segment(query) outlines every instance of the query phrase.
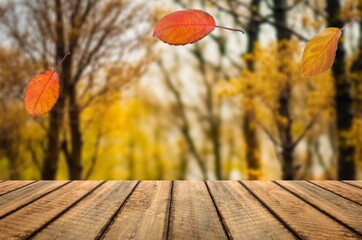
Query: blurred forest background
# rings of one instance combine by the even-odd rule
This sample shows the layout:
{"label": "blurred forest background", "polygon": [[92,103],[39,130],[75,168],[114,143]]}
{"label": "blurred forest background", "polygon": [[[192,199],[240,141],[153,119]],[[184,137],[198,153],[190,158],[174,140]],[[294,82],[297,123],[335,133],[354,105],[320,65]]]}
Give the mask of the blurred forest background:
{"label": "blurred forest background", "polygon": [[[362,21],[362,0],[100,0],[1,0],[0,8],[0,179],[362,179]],[[218,29],[197,43],[185,46],[169,46],[151,36],[157,21],[170,12],[187,8],[203,9],[213,15],[218,25],[243,29],[246,35]],[[302,51],[307,41],[314,35],[329,26],[340,27],[359,17],[352,26],[344,31],[332,70],[313,78],[300,78],[300,63]],[[53,69],[66,52],[71,52],[59,71],[61,86],[60,98],[54,109],[47,115],[34,119],[27,115],[22,100],[27,82],[36,74],[46,69]]]}

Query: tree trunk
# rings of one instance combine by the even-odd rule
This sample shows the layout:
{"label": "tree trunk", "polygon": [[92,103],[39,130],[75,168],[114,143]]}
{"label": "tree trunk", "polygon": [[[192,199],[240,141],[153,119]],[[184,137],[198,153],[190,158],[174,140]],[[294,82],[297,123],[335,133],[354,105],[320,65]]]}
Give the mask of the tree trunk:
{"label": "tree trunk", "polygon": [[295,178],[295,170],[293,164],[293,150],[292,148],[284,147],[281,154],[283,159],[282,174],[282,179],[285,180],[294,180]]}
{"label": "tree trunk", "polygon": [[[153,158],[156,164],[156,180],[162,180],[164,177],[164,168],[162,163],[162,159],[160,154],[161,150],[160,148],[162,140],[161,141],[162,135],[162,134],[160,130],[156,130],[155,135],[155,146],[156,148],[153,153]],[[162,126],[160,126],[160,129],[162,129]]]}
{"label": "tree trunk", "polygon": [[[354,162],[355,147],[353,143],[352,128],[353,119],[352,108],[353,100],[351,94],[351,82],[347,77],[345,63],[345,51],[343,47],[343,35],[342,38],[339,42],[338,48],[336,54],[335,61],[332,67],[332,70],[334,78],[334,82],[336,93],[335,97],[336,111],[336,120],[338,135],[338,179],[355,179],[355,160]],[[340,13],[341,12],[341,8],[339,0],[327,0],[328,26],[341,28],[344,24],[342,21]]]}
{"label": "tree trunk", "polygon": [[214,163],[216,179],[219,180],[223,179],[222,178],[222,173],[221,158],[221,154],[220,150],[221,146],[220,141],[220,120],[217,116],[213,116],[210,123],[212,143],[213,147],[213,151]]}
{"label": "tree trunk", "polygon": [[288,1],[286,0],[274,0],[274,7],[273,11],[274,17],[276,22],[277,38],[278,41],[285,40],[289,40],[291,37],[291,32],[281,26],[287,26],[287,11]]}
{"label": "tree trunk", "polygon": [[[60,91],[60,95],[57,103],[54,108],[50,113],[49,120],[49,126],[47,136],[47,150],[45,154],[45,158],[43,164],[42,179],[51,180],[55,179],[58,166],[60,147],[60,133],[63,121],[64,116],[65,100],[65,95],[67,88],[67,84],[68,80],[65,78],[63,78],[63,74],[60,71],[60,82],[63,83]],[[56,0],[56,37],[57,35],[56,44],[56,62],[60,59],[65,55],[64,25],[63,24],[63,14],[60,0]]]}
{"label": "tree trunk", "polygon": [[20,178],[19,170],[18,169],[18,165],[15,159],[9,159],[9,179],[12,180],[19,180]]}
{"label": "tree trunk", "polygon": [[128,176],[128,180],[134,180],[135,178],[135,144],[133,140],[130,140],[128,144],[128,150],[127,148],[128,154],[127,153],[128,165],[128,171],[129,175]]}
{"label": "tree trunk", "polygon": [[18,157],[18,153],[17,155],[18,150],[15,150],[11,143],[9,143],[8,147],[6,150],[6,155],[8,159],[9,165],[9,179],[12,180],[19,180],[20,178],[19,167],[17,159]]}
{"label": "tree trunk", "polygon": [[[355,115],[354,116],[354,128],[357,132],[361,132],[362,112],[362,35],[361,37],[362,31],[362,19],[359,22],[359,28],[360,36],[358,50],[358,55],[356,59],[353,63],[351,69],[351,78],[353,82],[354,88],[354,107],[353,105]],[[358,165],[357,161],[362,162],[362,151],[361,136],[355,136],[353,137],[357,138],[356,144],[355,155],[355,163]],[[362,12],[362,1],[359,1],[359,11]],[[359,134],[355,132],[354,134]],[[358,172],[358,170],[355,171]]]}
{"label": "tree trunk", "polygon": [[291,91],[291,87],[288,82],[284,87],[279,98],[279,115],[285,119],[286,119],[286,123],[278,124],[282,142],[282,154],[281,152],[283,167],[283,180],[294,180],[296,176],[296,170],[294,166],[294,162],[293,153],[294,151],[292,133],[292,120],[290,110]]}
{"label": "tree trunk", "polygon": [[[361,120],[362,116],[362,36],[360,36],[358,50],[358,55],[356,59],[352,64],[351,69],[351,75],[355,90],[354,93],[354,107],[355,117]],[[362,33],[362,20],[360,20],[359,23],[359,31],[361,35]],[[362,1],[361,4],[361,9],[362,7]]]}
{"label": "tree trunk", "polygon": [[182,149],[180,153],[179,158],[180,163],[179,166],[179,175],[178,179],[181,180],[186,180],[186,172],[188,164],[187,157],[186,150]]}
{"label": "tree trunk", "polygon": [[243,125],[243,131],[246,144],[246,155],[247,167],[248,171],[247,172],[249,181],[250,180],[258,180],[261,174],[261,163],[259,151],[259,145],[257,137],[256,126],[256,125],[253,119],[246,113],[246,116],[244,116]]}
{"label": "tree trunk", "polygon": [[[248,179],[253,180],[258,180],[261,174],[261,163],[259,151],[259,145],[257,137],[256,124],[253,118],[253,113],[249,112],[245,113],[243,121],[243,129],[244,137],[246,145],[246,157],[248,172]],[[247,28],[248,38],[248,44],[247,53],[253,53],[255,44],[258,40],[259,27],[259,23],[257,19],[257,15],[259,12],[260,0],[252,0],[250,8],[251,9],[251,15],[249,23]],[[254,61],[249,59],[247,62],[247,67],[249,71],[254,71]],[[252,88],[252,85],[247,87]]]}
{"label": "tree trunk", "polygon": [[[71,180],[82,179],[82,172],[83,168],[81,160],[82,160],[82,148],[83,144],[82,139],[80,121],[80,111],[79,107],[77,103],[75,86],[73,83],[69,89],[69,116],[71,135],[71,144],[72,148],[69,161],[68,159],[69,169],[69,176]],[[69,70],[69,75],[71,75],[70,68]]]}
{"label": "tree trunk", "polygon": [[[290,105],[291,95],[292,89],[290,83],[287,81],[283,88],[279,97],[279,106],[278,113],[282,118],[286,120],[286,123],[278,123],[278,129],[281,141],[281,145],[282,169],[282,178],[285,180],[290,180],[295,179],[296,172],[294,167],[293,158],[294,147],[292,147],[293,142],[292,133],[292,121],[290,109]],[[288,0],[274,0],[274,17],[277,24],[276,31],[277,29],[277,39],[279,43],[286,40],[290,40],[291,36],[291,32],[280,26],[287,26],[287,10]],[[279,46],[279,51],[283,51],[283,45]],[[283,66],[281,66],[279,71],[283,72]]]}

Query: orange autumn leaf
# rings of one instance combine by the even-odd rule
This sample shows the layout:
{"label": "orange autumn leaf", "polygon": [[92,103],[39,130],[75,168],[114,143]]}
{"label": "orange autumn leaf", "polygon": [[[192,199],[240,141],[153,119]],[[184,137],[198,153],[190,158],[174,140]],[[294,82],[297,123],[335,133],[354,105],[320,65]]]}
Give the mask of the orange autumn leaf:
{"label": "orange autumn leaf", "polygon": [[324,72],[330,68],[333,64],[335,57],[339,39],[341,38],[342,30],[338,28],[327,28],[313,37],[307,44],[304,50],[302,58],[301,68],[301,72],[302,76],[310,77],[315,76]]}
{"label": "orange autumn leaf", "polygon": [[177,11],[167,15],[160,20],[157,24],[153,33],[153,36],[158,38],[162,41],[171,45],[183,45],[193,43],[203,38],[210,33],[216,28],[221,28],[233,31],[239,31],[243,33],[243,31],[238,29],[234,29],[216,25],[214,18],[209,14],[201,10],[193,9],[186,9],[188,10]]}
{"label": "orange autumn leaf", "polygon": [[161,19],[157,24],[154,31],[153,35],[166,43],[173,45],[182,45],[195,42],[201,39],[207,35],[214,30],[216,25],[215,21],[213,17],[207,13],[203,11],[194,9],[186,9],[188,10],[177,11],[170,14]]}
{"label": "orange autumn leaf", "polygon": [[44,114],[48,112],[53,108],[59,97],[59,78],[56,72],[70,52],[67,52],[64,56],[60,61],[54,70],[46,70],[35,76],[30,80],[25,91],[24,102],[26,110],[31,116],[36,117]]}
{"label": "orange autumn leaf", "polygon": [[55,70],[47,70],[32,78],[28,84],[25,94],[24,101],[26,110],[31,116],[36,117],[44,114],[48,112],[52,109],[56,102],[59,96],[59,79],[58,75]]}

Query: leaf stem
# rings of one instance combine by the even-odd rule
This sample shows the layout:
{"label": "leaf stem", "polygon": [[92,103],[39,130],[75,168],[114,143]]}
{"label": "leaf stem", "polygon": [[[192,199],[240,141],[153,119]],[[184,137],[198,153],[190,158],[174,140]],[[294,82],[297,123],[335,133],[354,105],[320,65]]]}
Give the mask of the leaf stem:
{"label": "leaf stem", "polygon": [[215,25],[216,28],[226,29],[227,30],[234,31],[238,31],[244,34],[245,32],[244,31],[240,29],[230,28],[222,26]]}
{"label": "leaf stem", "polygon": [[64,61],[65,60],[67,56],[71,54],[70,52],[67,52],[64,56],[59,62],[54,70],[55,71],[59,70],[58,69]]}
{"label": "leaf stem", "polygon": [[352,25],[357,21],[360,19],[356,16],[355,16],[352,21],[352,22],[346,24],[342,27],[341,31],[342,31],[346,28],[350,27]]}

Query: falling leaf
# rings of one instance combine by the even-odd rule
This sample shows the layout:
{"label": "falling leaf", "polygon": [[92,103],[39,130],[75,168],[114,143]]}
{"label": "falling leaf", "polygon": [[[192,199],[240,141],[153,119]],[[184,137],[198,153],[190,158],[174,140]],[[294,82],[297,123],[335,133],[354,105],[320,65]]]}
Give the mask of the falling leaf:
{"label": "falling leaf", "polygon": [[207,13],[203,11],[194,9],[188,9],[181,11],[177,11],[170,14],[161,19],[156,26],[153,35],[163,41],[172,45],[182,45],[195,42],[201,39],[207,35],[214,30],[216,25],[215,21],[213,17]]}
{"label": "falling leaf", "polygon": [[193,9],[186,9],[188,10],[177,11],[167,15],[158,22],[153,33],[153,36],[158,38],[164,42],[173,45],[183,45],[195,42],[203,38],[210,33],[216,28],[222,28],[233,31],[238,31],[243,32],[242,30],[229,28],[216,25],[214,18],[209,14],[201,10]]}
{"label": "falling leaf", "polygon": [[330,68],[333,64],[335,57],[339,39],[340,39],[342,33],[341,29],[337,28],[327,28],[313,37],[307,44],[304,50],[302,58],[301,70],[302,76],[310,77],[315,76],[324,72]]}
{"label": "falling leaf", "polygon": [[26,89],[24,100],[26,110],[31,116],[36,117],[44,114],[48,112],[52,109],[56,102],[59,96],[59,79],[58,75],[55,70],[47,70],[32,78],[29,83]]}
{"label": "falling leaf", "polygon": [[24,101],[25,106],[26,110],[31,116],[36,117],[44,114],[48,112],[53,108],[59,97],[59,78],[57,72],[56,72],[70,52],[67,52],[58,64],[54,70],[47,70],[33,77],[29,82],[25,92]]}

